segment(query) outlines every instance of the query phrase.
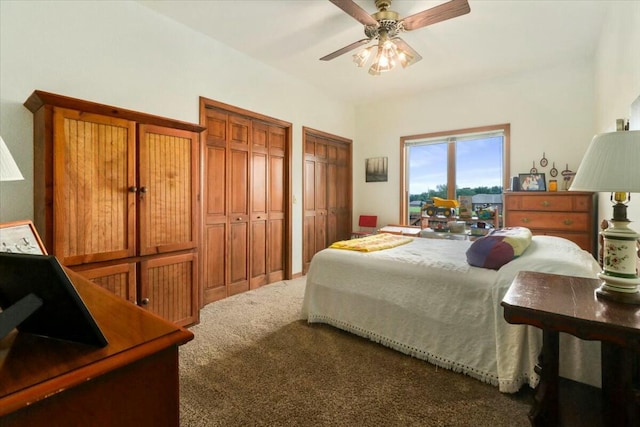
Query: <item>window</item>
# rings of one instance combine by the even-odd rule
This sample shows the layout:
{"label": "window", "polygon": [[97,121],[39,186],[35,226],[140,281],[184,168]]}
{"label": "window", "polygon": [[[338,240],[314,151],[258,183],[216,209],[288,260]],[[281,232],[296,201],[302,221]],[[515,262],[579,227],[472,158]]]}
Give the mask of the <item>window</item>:
{"label": "window", "polygon": [[509,176],[509,139],[510,125],[501,125],[401,137],[402,168],[401,187],[401,218],[403,223],[419,224],[420,208],[425,201],[435,196],[447,199],[457,199],[459,195],[480,196],[473,198],[483,204],[501,204],[501,196],[503,188],[507,188]]}

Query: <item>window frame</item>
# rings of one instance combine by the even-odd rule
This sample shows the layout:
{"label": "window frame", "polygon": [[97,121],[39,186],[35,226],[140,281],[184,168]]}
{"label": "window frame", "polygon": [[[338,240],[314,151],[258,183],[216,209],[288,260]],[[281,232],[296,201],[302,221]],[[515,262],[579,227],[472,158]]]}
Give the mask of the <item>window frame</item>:
{"label": "window frame", "polygon": [[[400,201],[399,224],[407,224],[409,216],[409,200],[410,196],[408,186],[407,177],[408,167],[407,162],[408,158],[407,153],[410,142],[421,139],[430,139],[441,138],[443,139],[459,137],[466,137],[474,134],[478,134],[502,131],[504,135],[503,156],[503,192],[509,187],[510,171],[510,123],[501,124],[436,132],[405,136],[400,137]],[[455,198],[456,187],[449,184],[455,181],[456,174],[455,155],[455,144],[448,144],[447,179],[447,198],[451,199]]]}

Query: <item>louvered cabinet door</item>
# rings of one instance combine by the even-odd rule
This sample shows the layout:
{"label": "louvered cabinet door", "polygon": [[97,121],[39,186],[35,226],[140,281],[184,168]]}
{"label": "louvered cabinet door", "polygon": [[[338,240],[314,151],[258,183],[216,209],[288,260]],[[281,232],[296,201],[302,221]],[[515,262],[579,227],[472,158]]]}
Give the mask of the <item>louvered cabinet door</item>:
{"label": "louvered cabinet door", "polygon": [[53,112],[53,178],[53,231],[52,252],[64,265],[70,265],[122,258],[135,255],[135,194],[128,190],[135,185],[135,122],[56,107]]}
{"label": "louvered cabinet door", "polygon": [[184,326],[196,323],[199,319],[199,308],[197,304],[197,287],[193,285],[197,280],[197,257],[195,253],[184,253],[173,255],[160,255],[148,258],[140,263],[140,278],[138,304],[144,308],[158,315],[179,325]]}
{"label": "louvered cabinet door", "polygon": [[138,162],[139,178],[137,192],[137,202],[139,209],[139,253],[145,255],[195,248],[197,244],[197,231],[196,227],[198,179],[198,133],[150,125],[139,125],[139,149]]}

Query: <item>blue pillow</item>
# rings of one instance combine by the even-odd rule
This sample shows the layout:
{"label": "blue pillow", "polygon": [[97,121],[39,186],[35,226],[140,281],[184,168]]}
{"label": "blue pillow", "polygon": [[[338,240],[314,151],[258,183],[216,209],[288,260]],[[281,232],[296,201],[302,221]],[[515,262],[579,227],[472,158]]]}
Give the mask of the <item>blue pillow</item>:
{"label": "blue pillow", "polygon": [[505,264],[518,257],[525,251],[530,244],[532,239],[532,233],[528,228],[522,227],[509,227],[495,230],[488,235],[474,241],[466,253],[467,261],[470,265],[483,268],[498,269]]}

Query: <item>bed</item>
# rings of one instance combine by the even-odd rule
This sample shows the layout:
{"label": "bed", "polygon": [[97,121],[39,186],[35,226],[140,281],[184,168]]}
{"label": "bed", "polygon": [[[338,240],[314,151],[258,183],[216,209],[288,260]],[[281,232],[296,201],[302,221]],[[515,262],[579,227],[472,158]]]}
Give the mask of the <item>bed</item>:
{"label": "bed", "polygon": [[[455,240],[415,238],[408,243],[388,249],[366,252],[329,248],[319,252],[313,257],[308,274],[301,316],[310,323],[324,323],[366,338],[441,367],[457,371],[499,387],[500,392],[515,393],[525,384],[535,387],[540,379],[533,370],[543,343],[540,330],[531,326],[511,325],[504,320],[500,302],[518,271],[527,270],[594,278],[601,268],[590,254],[568,240],[550,236],[534,236],[523,254],[496,270],[468,265],[466,253],[473,242]],[[560,371],[562,376],[599,387],[599,343],[582,341],[567,335],[561,337],[561,350]]]}

